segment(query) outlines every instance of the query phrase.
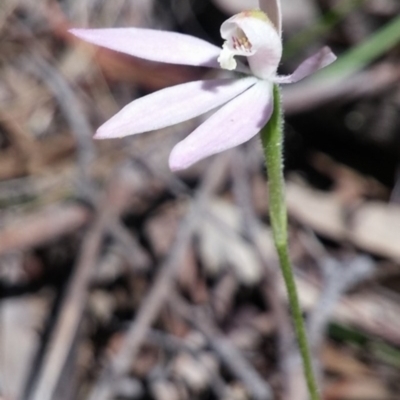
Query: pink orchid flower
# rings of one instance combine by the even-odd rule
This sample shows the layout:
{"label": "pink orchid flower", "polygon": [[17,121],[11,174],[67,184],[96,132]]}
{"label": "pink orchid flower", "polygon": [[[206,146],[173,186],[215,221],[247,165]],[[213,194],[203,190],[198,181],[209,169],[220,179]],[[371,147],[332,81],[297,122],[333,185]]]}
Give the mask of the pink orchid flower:
{"label": "pink orchid flower", "polygon": [[[237,72],[230,78],[195,81],[167,88],[138,99],[129,104],[97,130],[95,138],[100,139],[116,138],[150,131],[173,125],[190,119],[217,108],[218,110],[187,137],[176,145],[170,154],[169,163],[171,170],[185,169],[200,160],[246,142],[258,133],[268,121],[273,111],[273,83],[283,84],[296,82],[333,62],[336,58],[329,48],[324,48],[315,55],[303,62],[293,74],[288,76],[278,76],[277,71],[282,55],[280,0],[259,0],[259,10],[241,12],[223,23],[221,27],[221,35],[225,42],[222,49],[201,39],[179,33],[136,28],[90,29],[72,29],[71,33],[88,42],[147,60],[176,64],[227,69]],[[249,66],[234,59],[240,55],[246,58]]]}

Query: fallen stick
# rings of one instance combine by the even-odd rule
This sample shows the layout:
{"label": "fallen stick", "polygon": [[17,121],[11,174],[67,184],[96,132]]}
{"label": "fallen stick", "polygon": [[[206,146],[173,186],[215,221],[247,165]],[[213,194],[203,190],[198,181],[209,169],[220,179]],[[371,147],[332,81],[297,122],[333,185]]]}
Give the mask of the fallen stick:
{"label": "fallen stick", "polygon": [[28,400],[52,400],[57,398],[57,391],[62,380],[64,371],[71,355],[86,305],[89,286],[92,280],[101,247],[102,239],[110,224],[123,210],[127,205],[133,188],[128,181],[121,172],[112,179],[98,209],[96,217],[91,227],[88,231],[83,241],[80,255],[69,283],[56,325],[51,336],[47,354],[45,354],[44,368],[39,372],[39,378],[32,392],[27,396]]}

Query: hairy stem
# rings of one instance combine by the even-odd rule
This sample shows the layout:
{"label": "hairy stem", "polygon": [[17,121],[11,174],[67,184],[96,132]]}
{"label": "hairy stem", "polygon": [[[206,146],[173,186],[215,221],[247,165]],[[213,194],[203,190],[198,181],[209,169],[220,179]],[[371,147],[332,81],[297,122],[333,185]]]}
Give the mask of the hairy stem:
{"label": "hairy stem", "polygon": [[293,272],[288,251],[288,242],[287,213],[285,199],[285,185],[283,173],[283,116],[281,106],[280,88],[276,84],[273,91],[274,101],[274,111],[270,120],[266,126],[261,132],[261,136],[268,174],[269,204],[269,211],[274,240],[279,258],[281,268],[287,291],[297,338],[303,363],[305,376],[311,400],[318,400],[320,399],[313,369],[306,332],[299,301]]}

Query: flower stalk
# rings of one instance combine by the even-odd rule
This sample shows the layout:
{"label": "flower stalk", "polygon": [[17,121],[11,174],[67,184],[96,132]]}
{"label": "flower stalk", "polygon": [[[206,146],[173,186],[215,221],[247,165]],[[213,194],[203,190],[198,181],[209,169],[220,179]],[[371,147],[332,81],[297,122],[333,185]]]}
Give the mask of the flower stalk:
{"label": "flower stalk", "polygon": [[278,254],[281,269],[287,291],[297,339],[303,364],[306,381],[311,400],[320,400],[318,389],[313,369],[306,331],[298,296],[293,271],[290,260],[288,249],[287,211],[286,209],[283,168],[283,115],[281,105],[281,99],[280,90],[278,85],[274,85],[273,95],[274,101],[274,111],[268,123],[261,132],[261,138],[263,146],[268,176],[269,202],[269,212],[275,246]]}

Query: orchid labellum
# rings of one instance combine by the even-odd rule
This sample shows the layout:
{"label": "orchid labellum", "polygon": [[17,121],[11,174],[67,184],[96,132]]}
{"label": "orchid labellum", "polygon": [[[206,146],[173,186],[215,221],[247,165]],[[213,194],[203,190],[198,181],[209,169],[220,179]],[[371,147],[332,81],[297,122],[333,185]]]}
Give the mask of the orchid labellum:
{"label": "orchid labellum", "polygon": [[[241,12],[224,22],[221,27],[221,36],[225,41],[222,49],[201,39],[179,33],[135,28],[91,29],[72,29],[71,33],[82,39],[91,43],[148,60],[176,64],[217,68],[234,71],[231,78],[195,81],[164,89],[133,101],[98,129],[95,138],[100,139],[116,138],[155,130],[185,121],[217,108],[217,111],[186,138],[175,146],[170,155],[169,164],[172,171],[186,168],[200,160],[246,142],[258,133],[268,121],[273,111],[273,83],[283,84],[296,82],[333,62],[335,57],[329,48],[324,48],[314,56],[304,61],[291,76],[278,76],[277,71],[282,55],[280,0],[259,0],[259,10]],[[243,63],[238,57],[243,57],[248,63]]]}

